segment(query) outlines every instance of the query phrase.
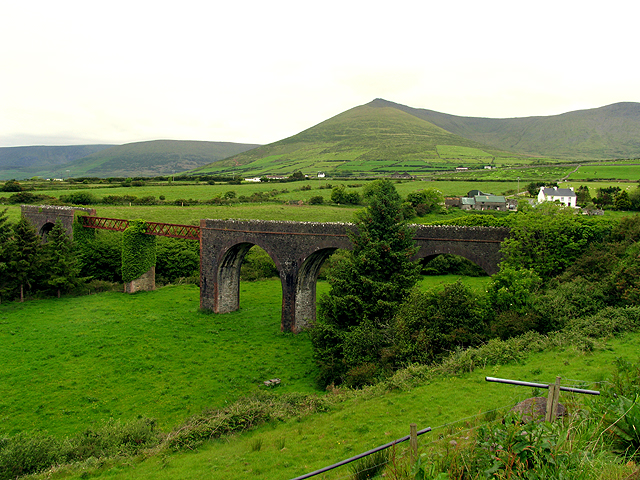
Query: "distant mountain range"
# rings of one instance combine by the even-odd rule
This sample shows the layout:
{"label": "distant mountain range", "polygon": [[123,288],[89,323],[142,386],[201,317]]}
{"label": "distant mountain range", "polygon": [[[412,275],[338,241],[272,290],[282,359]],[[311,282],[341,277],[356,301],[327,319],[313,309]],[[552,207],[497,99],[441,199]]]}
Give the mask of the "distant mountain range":
{"label": "distant mountain range", "polygon": [[213,142],[161,140],[120,145],[92,145],[61,147],[0,147],[0,179],[37,176],[61,178],[87,176],[103,177],[120,176],[154,176],[186,172],[193,173],[254,175],[289,174],[296,170],[314,174],[319,171],[340,175],[373,173],[386,174],[408,171],[426,173],[463,166],[472,167],[487,164],[498,166],[527,164],[536,161],[599,160],[625,158],[640,158],[640,103],[624,102],[597,108],[570,112],[559,115],[500,119],[457,116],[398,104],[381,99],[353,108],[291,137],[266,145]]}
{"label": "distant mountain range", "polygon": [[0,179],[20,179],[38,176],[45,178],[94,177],[109,177],[158,176],[175,174],[196,168],[254,148],[260,145],[224,142],[157,140],[119,145],[49,146],[19,147],[8,147],[0,148]]}

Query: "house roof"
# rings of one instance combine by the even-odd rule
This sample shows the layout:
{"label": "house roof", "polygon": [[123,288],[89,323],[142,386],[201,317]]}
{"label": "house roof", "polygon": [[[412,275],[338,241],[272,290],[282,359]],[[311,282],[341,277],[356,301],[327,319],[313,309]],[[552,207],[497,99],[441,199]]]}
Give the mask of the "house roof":
{"label": "house roof", "polygon": [[568,188],[565,189],[561,188],[555,188],[545,187],[541,189],[544,195],[548,196],[569,197],[576,196],[576,193],[572,189]]}
{"label": "house roof", "polygon": [[480,202],[489,203],[505,203],[506,201],[504,196],[488,195],[475,195],[474,198],[476,203]]}

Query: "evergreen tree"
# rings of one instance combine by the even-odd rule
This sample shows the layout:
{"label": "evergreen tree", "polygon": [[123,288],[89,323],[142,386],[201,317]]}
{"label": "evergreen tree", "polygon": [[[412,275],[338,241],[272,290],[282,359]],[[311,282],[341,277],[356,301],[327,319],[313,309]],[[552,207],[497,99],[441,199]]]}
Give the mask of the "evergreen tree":
{"label": "evergreen tree", "polygon": [[13,242],[11,256],[9,263],[9,270],[10,274],[15,280],[20,292],[20,301],[24,302],[24,295],[25,287],[30,289],[37,284],[37,278],[41,272],[41,248],[41,240],[32,224],[23,216],[14,226],[13,231]]}
{"label": "evergreen tree", "polygon": [[11,225],[8,221],[7,213],[7,209],[0,212],[0,302],[5,298],[11,295],[13,288],[12,278],[10,274],[9,261],[12,255],[13,247],[13,238]]}
{"label": "evergreen tree", "polygon": [[58,219],[47,237],[47,242],[44,247],[44,258],[47,263],[47,285],[55,290],[59,299],[62,291],[67,291],[80,284],[80,280],[79,276],[80,266],[75,255],[72,242],[68,236],[66,231]]}
{"label": "evergreen tree", "polygon": [[325,384],[346,382],[353,385],[365,383],[379,370],[379,362],[385,346],[385,333],[395,312],[419,278],[419,265],[410,260],[416,251],[412,228],[408,226],[402,216],[402,201],[390,180],[380,180],[372,184],[364,195],[369,199],[369,206],[356,216],[357,232],[351,235],[353,250],[328,276],[330,293],[320,298],[318,319],[312,330],[315,358],[320,368],[319,382]]}
{"label": "evergreen tree", "polygon": [[617,194],[614,199],[614,209],[619,210],[627,211],[632,209],[632,205],[628,192],[623,190]]}

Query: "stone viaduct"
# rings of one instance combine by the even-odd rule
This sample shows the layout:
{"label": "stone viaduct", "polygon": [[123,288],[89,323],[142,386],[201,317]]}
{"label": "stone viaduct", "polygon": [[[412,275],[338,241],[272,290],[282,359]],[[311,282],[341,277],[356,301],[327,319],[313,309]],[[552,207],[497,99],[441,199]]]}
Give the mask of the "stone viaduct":
{"label": "stone viaduct", "polygon": [[[321,264],[337,249],[349,249],[353,248],[346,231],[355,229],[353,224],[267,221],[217,220],[201,220],[200,226],[201,244],[201,274],[200,297],[201,307],[220,313],[230,312],[239,309],[240,269],[244,256],[253,245],[257,245],[265,250],[274,261],[279,271],[282,288],[281,330],[298,332],[316,319],[316,281]],[[508,234],[508,229],[483,227],[430,226],[418,226],[414,237],[419,248],[415,258],[431,258],[441,254],[454,254],[462,256],[479,265],[489,274],[497,272],[500,259],[500,244]]]}
{"label": "stone viaduct", "polygon": [[[240,270],[244,257],[252,246],[257,245],[266,251],[275,263],[280,275],[282,291],[281,330],[299,332],[316,319],[316,282],[321,265],[335,250],[353,248],[347,232],[355,230],[355,225],[347,223],[327,223],[238,220],[200,220],[200,227],[152,223],[147,234],[200,239],[200,307],[219,313],[227,313],[239,309]],[[414,259],[431,258],[441,254],[453,254],[462,256],[477,264],[490,274],[496,273],[501,256],[500,245],[510,232],[505,228],[445,226],[416,226],[415,240],[419,250]],[[40,234],[45,236],[59,217],[71,236],[74,210],[86,211],[89,215],[80,217],[85,227],[124,230],[129,221],[96,217],[93,209],[41,206],[22,206],[22,213],[33,223]]]}
{"label": "stone viaduct", "polygon": [[55,224],[56,220],[60,220],[63,226],[66,230],[71,238],[73,238],[73,226],[75,211],[83,211],[90,215],[96,215],[96,209],[72,207],[60,206],[46,206],[21,205],[21,211],[22,215],[28,218],[40,236],[46,237]]}

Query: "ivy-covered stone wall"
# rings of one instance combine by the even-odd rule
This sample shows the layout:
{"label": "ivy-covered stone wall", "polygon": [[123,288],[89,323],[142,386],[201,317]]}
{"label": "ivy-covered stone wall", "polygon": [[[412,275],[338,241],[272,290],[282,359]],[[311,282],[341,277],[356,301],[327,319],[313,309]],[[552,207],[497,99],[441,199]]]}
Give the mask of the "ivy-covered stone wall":
{"label": "ivy-covered stone wall", "polygon": [[151,235],[146,235],[147,225],[143,220],[134,220],[129,223],[129,227],[123,232],[122,259],[122,277],[124,282],[130,282],[140,277],[156,265],[156,237]]}

